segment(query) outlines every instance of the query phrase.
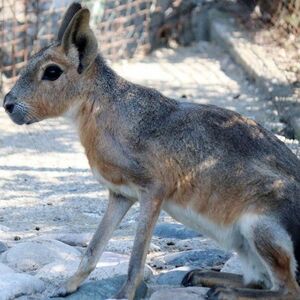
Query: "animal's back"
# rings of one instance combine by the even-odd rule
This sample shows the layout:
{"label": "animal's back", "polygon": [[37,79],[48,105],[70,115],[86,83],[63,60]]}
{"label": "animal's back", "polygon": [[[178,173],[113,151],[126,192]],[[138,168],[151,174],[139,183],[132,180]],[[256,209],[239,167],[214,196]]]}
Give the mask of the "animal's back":
{"label": "animal's back", "polygon": [[204,105],[188,103],[181,103],[176,111],[166,117],[160,127],[155,133],[154,139],[159,136],[159,143],[171,153],[184,156],[182,162],[193,165],[208,157],[214,156],[222,160],[224,163],[233,161],[257,163],[259,167],[264,167],[277,174],[293,178],[300,184],[300,161],[292,151],[272,133],[265,129],[254,121],[243,116],[235,112],[212,105]]}

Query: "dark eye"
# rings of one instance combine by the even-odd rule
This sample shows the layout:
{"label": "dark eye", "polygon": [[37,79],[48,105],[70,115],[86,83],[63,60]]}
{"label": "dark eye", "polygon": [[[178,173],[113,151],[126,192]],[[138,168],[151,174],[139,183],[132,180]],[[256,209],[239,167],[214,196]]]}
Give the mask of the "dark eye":
{"label": "dark eye", "polygon": [[42,77],[42,80],[46,80],[53,81],[57,80],[63,72],[63,71],[59,66],[55,65],[51,65],[46,68]]}

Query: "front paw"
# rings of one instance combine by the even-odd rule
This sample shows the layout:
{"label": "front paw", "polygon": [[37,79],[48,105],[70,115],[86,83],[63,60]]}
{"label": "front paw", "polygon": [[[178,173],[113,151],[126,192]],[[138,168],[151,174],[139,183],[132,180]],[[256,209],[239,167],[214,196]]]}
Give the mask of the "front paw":
{"label": "front paw", "polygon": [[233,289],[229,288],[219,287],[214,287],[209,290],[206,295],[207,299],[212,300],[236,300],[237,298],[235,294]]}

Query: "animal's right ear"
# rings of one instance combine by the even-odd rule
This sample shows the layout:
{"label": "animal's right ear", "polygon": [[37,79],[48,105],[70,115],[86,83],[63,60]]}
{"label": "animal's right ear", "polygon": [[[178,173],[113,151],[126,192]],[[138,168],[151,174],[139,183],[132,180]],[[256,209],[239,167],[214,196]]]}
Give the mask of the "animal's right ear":
{"label": "animal's right ear", "polygon": [[90,11],[86,8],[82,8],[79,3],[73,3],[69,8],[66,13],[63,20],[61,27],[58,34],[58,39],[61,43],[61,45],[66,54],[68,55],[70,48],[73,46],[77,49],[78,53],[79,63],[78,68],[78,72],[81,73],[90,66],[95,59],[97,55],[97,51],[98,47],[96,38],[91,29],[89,25],[90,15]]}

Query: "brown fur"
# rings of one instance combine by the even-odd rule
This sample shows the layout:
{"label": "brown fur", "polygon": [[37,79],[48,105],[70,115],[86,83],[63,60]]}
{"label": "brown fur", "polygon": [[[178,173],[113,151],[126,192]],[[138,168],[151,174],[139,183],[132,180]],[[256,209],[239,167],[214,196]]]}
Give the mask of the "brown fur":
{"label": "brown fur", "polygon": [[[223,237],[231,241],[226,247],[233,248],[243,257],[260,265],[265,277],[254,276],[253,281],[263,280],[267,288],[279,289],[287,279],[289,283],[279,294],[298,293],[299,287],[295,281],[296,261],[300,262],[300,241],[298,232],[300,228],[300,162],[284,144],[258,124],[234,112],[213,106],[180,103],[164,96],[155,90],[131,83],[117,75],[97,52],[97,41],[88,25],[89,11],[76,5],[66,15],[58,41],[41,51],[32,58],[9,94],[5,97],[4,106],[13,120],[18,124],[31,123],[66,114],[70,116],[78,128],[80,139],[92,169],[100,181],[107,185],[110,191],[110,205],[108,211],[99,226],[76,274],[65,284],[58,294],[66,294],[74,291],[93,269],[115,227],[133,203],[139,200],[141,211],[127,281],[117,297],[132,299],[141,278],[147,250],[153,229],[161,208],[165,209],[184,223],[207,232],[221,242]],[[266,224],[268,228],[274,228],[274,240],[280,240],[285,245],[283,251],[279,245],[268,240],[268,235],[262,240],[253,232]],[[58,66],[63,72],[57,79],[51,81],[41,79],[50,65]],[[272,243],[272,252],[266,243]],[[277,261],[281,259],[287,263],[281,264]],[[270,274],[271,268],[274,273],[274,278]],[[115,219],[112,225],[110,219]]]}

